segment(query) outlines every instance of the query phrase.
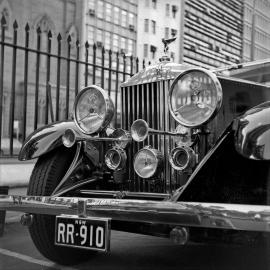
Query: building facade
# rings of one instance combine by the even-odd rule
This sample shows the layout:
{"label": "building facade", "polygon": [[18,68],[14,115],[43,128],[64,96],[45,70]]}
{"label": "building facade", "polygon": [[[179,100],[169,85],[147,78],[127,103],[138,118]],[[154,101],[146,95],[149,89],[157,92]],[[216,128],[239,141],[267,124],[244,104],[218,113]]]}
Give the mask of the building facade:
{"label": "building facade", "polygon": [[244,0],[244,24],[243,47],[243,59],[246,63],[246,61],[250,61],[268,58],[270,57],[270,0]]}
{"label": "building facade", "polygon": [[[26,46],[26,36],[29,34],[28,47],[32,49],[37,49],[37,31],[40,31],[40,51],[47,52],[48,48],[48,35],[51,35],[52,48],[51,53],[57,53],[57,37],[59,33],[62,39],[61,46],[61,51],[62,55],[67,55],[67,39],[70,34],[72,36],[71,47],[71,56],[76,54],[75,46],[76,40],[80,35],[79,30],[81,26],[76,19],[79,15],[77,12],[80,5],[79,1],[71,0],[0,0],[0,8],[1,18],[4,14],[6,22],[4,43],[13,44],[14,40],[14,31],[13,24],[16,19],[18,27],[16,27],[17,39],[17,44],[21,46]],[[21,137],[22,122],[23,114],[23,93],[25,89],[25,80],[27,80],[27,94],[26,125],[26,136],[33,130],[34,116],[33,112],[35,104],[34,96],[36,85],[37,54],[33,52],[28,52],[27,63],[27,77],[25,71],[26,59],[24,50],[17,49],[15,53],[16,55],[16,68],[15,72],[16,78],[14,83],[15,91],[14,132],[18,137]],[[11,110],[12,64],[14,53],[13,48],[6,45],[4,49],[3,70],[2,109],[1,130],[2,138],[9,137],[10,114]],[[39,60],[39,81],[38,112],[38,126],[43,125],[45,117],[46,83],[47,73],[47,56],[41,53]],[[66,76],[64,75],[66,68],[66,64],[62,62],[60,81],[61,86],[60,103],[60,118],[65,118],[65,98],[62,90],[66,89]],[[52,89],[52,94],[55,98],[56,72],[56,62],[54,58],[51,62],[50,81]],[[70,78],[71,82],[74,77],[73,67],[71,67]],[[71,91],[75,88],[72,84]]]}
{"label": "building facade", "polygon": [[160,57],[163,55],[163,51],[164,47],[162,43],[162,38],[170,38],[176,36],[177,40],[169,46],[169,55],[173,61],[178,62],[180,61],[180,45],[182,41],[181,29],[182,25],[181,17],[182,9],[182,1],[176,0],[138,0],[138,17],[137,50],[137,55],[139,59],[145,59],[146,63],[153,63],[158,62]]}
{"label": "building facade", "polygon": [[184,39],[183,41],[181,50],[182,54],[181,58],[182,62],[207,68],[218,67],[235,63],[242,62],[243,33],[243,28],[242,24],[243,20],[243,4],[242,0],[185,0],[183,11],[184,25],[182,35]]}

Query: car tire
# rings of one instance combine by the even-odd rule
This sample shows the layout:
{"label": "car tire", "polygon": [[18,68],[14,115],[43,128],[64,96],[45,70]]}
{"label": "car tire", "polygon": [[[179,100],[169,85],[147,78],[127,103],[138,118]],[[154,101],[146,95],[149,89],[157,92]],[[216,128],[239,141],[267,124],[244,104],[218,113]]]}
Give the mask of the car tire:
{"label": "car tire", "polygon": [[[34,214],[33,222],[29,229],[30,235],[35,245],[41,254],[50,260],[63,265],[72,265],[77,264],[90,258],[96,251],[88,251],[80,249],[76,249],[67,247],[56,246],[54,243],[55,227],[55,216],[48,215]],[[75,149],[69,149],[61,147],[43,156],[39,157],[36,163],[31,176],[27,192],[28,195],[41,196],[49,196],[53,191],[68,169],[71,163],[75,153]]]}

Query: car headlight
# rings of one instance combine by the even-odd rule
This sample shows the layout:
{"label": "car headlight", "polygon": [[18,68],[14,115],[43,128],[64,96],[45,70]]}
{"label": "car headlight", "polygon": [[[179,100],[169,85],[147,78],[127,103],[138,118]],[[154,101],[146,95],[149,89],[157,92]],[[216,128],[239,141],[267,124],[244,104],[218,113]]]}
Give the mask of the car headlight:
{"label": "car headlight", "polygon": [[105,91],[101,88],[93,85],[86,88],[81,91],[77,96],[75,100],[74,107],[74,120],[79,129],[84,133],[91,134],[99,132],[108,126],[114,114],[114,107],[112,101]]}
{"label": "car headlight", "polygon": [[109,149],[105,155],[105,162],[108,167],[109,168],[116,171],[124,169],[126,166],[126,162],[127,158],[126,154],[124,150],[120,148],[111,148],[113,149]]}
{"label": "car headlight", "polygon": [[161,153],[156,149],[154,149],[148,146],[140,150],[136,155],[134,161],[134,169],[135,171],[140,177],[145,178],[149,178],[153,176],[159,171],[163,168],[163,161],[164,159]]}
{"label": "car headlight", "polygon": [[214,117],[221,106],[222,98],[222,87],[217,77],[212,73],[203,69],[190,69],[180,74],[174,81],[170,89],[168,102],[171,115],[172,115],[175,120],[184,126],[189,127],[196,127],[205,123]]}

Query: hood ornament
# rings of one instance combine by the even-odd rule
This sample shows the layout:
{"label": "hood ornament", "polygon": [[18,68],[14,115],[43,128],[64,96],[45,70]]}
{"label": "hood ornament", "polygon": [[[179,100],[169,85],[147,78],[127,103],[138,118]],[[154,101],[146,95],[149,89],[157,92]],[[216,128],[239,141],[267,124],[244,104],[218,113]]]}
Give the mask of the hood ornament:
{"label": "hood ornament", "polygon": [[174,37],[167,39],[163,38],[162,41],[162,42],[164,45],[164,54],[160,59],[161,62],[166,61],[170,61],[170,57],[168,55],[169,46],[168,45],[176,40],[176,37]]}

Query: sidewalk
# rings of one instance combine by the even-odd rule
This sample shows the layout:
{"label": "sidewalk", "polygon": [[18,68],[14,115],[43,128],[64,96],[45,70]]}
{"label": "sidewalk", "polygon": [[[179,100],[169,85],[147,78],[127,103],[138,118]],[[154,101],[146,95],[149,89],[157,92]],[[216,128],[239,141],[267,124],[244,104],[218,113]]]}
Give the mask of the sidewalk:
{"label": "sidewalk", "polygon": [[[21,162],[15,159],[4,158],[0,158],[0,186],[9,186],[9,195],[26,195],[27,189],[28,184],[32,170],[35,164],[35,160],[31,161]],[[5,223],[11,223],[19,221],[22,213],[18,212],[8,211],[7,210],[6,215]]]}

